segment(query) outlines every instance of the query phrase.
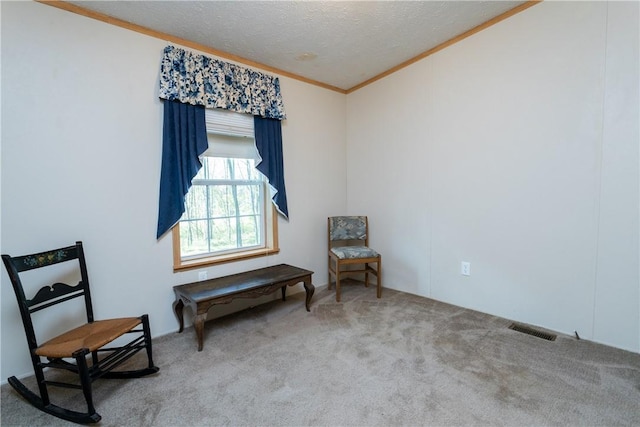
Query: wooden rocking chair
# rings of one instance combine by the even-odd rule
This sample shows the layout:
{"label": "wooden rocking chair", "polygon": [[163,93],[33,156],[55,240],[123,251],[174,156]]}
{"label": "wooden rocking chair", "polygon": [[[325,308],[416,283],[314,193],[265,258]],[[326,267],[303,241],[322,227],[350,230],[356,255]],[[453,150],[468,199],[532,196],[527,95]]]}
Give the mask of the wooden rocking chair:
{"label": "wooden rocking chair", "polygon": [[[15,257],[1,255],[16,295],[40,394],[33,392],[14,376],[7,379],[10,385],[32,405],[45,412],[68,421],[84,424],[100,422],[101,416],[95,411],[92,395],[92,382],[99,378],[137,378],[158,372],[159,368],[154,365],[152,357],[152,346],[148,316],[94,320],[89,284],[82,243],[77,241],[75,245],[46,252]],[[83,297],[86,311],[86,323],[41,344],[37,340],[31,314],[77,297]],[[26,297],[21,278],[23,272],[75,260],[73,267],[79,270],[80,282],[74,286],[57,282],[49,286],[44,286],[31,298]],[[48,386],[82,389],[87,406],[87,412],[79,412],[51,404]],[[141,369],[125,371],[114,370],[141,350],[146,350],[148,366]],[[44,379],[50,369],[62,369],[77,374],[77,380],[69,383]],[[107,344],[112,343],[126,334],[132,334],[136,336],[126,343],[106,348]]]}

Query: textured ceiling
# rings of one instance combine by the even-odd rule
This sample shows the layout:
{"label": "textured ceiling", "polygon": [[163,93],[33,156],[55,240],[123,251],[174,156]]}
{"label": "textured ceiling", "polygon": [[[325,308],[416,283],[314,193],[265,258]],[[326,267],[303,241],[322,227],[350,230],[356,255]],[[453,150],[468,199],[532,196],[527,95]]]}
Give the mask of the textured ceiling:
{"label": "textured ceiling", "polygon": [[341,89],[349,89],[396,66],[521,4],[522,1],[138,1],[72,1],[68,3],[190,41]]}

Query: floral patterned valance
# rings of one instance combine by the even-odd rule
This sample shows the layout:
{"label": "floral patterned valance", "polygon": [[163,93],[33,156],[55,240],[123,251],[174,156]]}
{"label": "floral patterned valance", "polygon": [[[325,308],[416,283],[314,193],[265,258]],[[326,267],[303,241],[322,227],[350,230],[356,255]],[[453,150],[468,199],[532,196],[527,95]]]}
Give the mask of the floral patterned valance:
{"label": "floral patterned valance", "polygon": [[263,117],[282,120],[286,118],[278,78],[236,65],[201,55],[172,46],[167,46],[164,50],[161,66],[160,79],[160,99],[173,100],[194,105],[202,105],[208,108],[220,108]]}

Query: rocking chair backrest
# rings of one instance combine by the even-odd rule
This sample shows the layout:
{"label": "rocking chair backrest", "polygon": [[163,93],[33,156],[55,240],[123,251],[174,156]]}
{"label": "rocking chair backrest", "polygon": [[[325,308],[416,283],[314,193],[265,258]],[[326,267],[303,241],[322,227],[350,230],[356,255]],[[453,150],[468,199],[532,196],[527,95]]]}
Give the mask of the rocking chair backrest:
{"label": "rocking chair backrest", "polygon": [[[87,270],[82,246],[82,242],[76,242],[76,245],[40,253],[14,257],[7,255],[1,255],[14,290],[18,303],[28,342],[31,349],[38,348],[35,332],[30,314],[78,297],[84,297],[87,317],[87,322],[94,322]],[[74,260],[78,261],[81,279],[77,285],[73,286],[63,283],[55,283],[49,286],[44,286],[31,298],[26,297],[19,273],[35,269],[47,267],[57,264]]]}

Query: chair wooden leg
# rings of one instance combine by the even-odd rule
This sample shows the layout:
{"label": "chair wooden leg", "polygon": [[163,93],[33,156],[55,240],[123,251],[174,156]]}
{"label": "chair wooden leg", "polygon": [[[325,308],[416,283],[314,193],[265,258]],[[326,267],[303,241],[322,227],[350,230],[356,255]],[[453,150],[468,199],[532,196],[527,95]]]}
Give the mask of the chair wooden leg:
{"label": "chair wooden leg", "polygon": [[82,424],[90,424],[97,423],[101,420],[101,416],[94,411],[93,413],[82,413],[66,409],[50,403],[45,404],[42,399],[30,390],[14,376],[13,376],[8,379],[9,384],[24,398],[32,405],[38,409],[46,413],[71,422]]}
{"label": "chair wooden leg", "polygon": [[[155,366],[153,361],[152,348],[152,344],[150,328],[148,315],[146,314],[141,316],[145,340],[145,344],[148,361],[148,368],[151,369],[155,368],[154,371],[156,372],[160,369]],[[284,298],[284,291],[283,293],[283,300]]]}
{"label": "chair wooden leg", "polygon": [[336,277],[336,302],[340,302],[340,294],[341,290],[340,277],[340,267],[339,262],[336,266],[336,273],[335,271]]}
{"label": "chair wooden leg", "polygon": [[377,298],[381,298],[382,291],[381,282],[381,260],[382,259],[378,258],[377,267],[376,277],[377,281]]}
{"label": "chair wooden leg", "polygon": [[8,379],[9,384],[23,397],[32,405],[38,409],[46,413],[71,422],[82,424],[90,424],[99,422],[102,418],[95,410],[92,399],[91,382],[92,382],[87,364],[86,357],[89,353],[86,349],[77,352],[73,355],[76,361],[81,385],[87,405],[87,413],[79,412],[67,409],[51,403],[49,398],[46,381],[44,377],[44,373],[40,362],[34,363],[35,373],[40,393],[40,396],[36,395],[14,376]]}
{"label": "chair wooden leg", "polygon": [[[34,370],[35,375],[39,389],[41,402],[44,407],[50,404],[50,400],[47,387],[43,368],[40,362],[39,356],[33,354],[32,359]],[[11,377],[19,384],[22,385],[15,377]],[[23,386],[25,390],[30,391]],[[19,391],[14,385],[17,391]]]}
{"label": "chair wooden leg", "polygon": [[328,256],[328,284],[327,289],[330,290],[331,290],[332,286],[332,282],[331,279],[332,275],[331,256]]}
{"label": "chair wooden leg", "polygon": [[[152,351],[152,343],[149,322],[148,315],[145,314],[140,317],[142,323],[143,333],[143,337],[142,337],[144,344],[138,347],[139,348],[136,352],[141,350],[143,346],[146,351],[148,362],[147,367],[141,369],[125,371],[112,370],[100,376],[103,378],[108,379],[127,379],[138,378],[152,374],[153,374],[159,371],[158,367],[154,365]],[[135,353],[131,353],[132,356]]]}
{"label": "chair wooden leg", "polygon": [[93,404],[92,393],[92,382],[87,364],[86,357],[89,353],[89,351],[85,349],[77,351],[73,355],[77,364],[80,381],[87,406],[87,414],[96,414],[95,408]]}

